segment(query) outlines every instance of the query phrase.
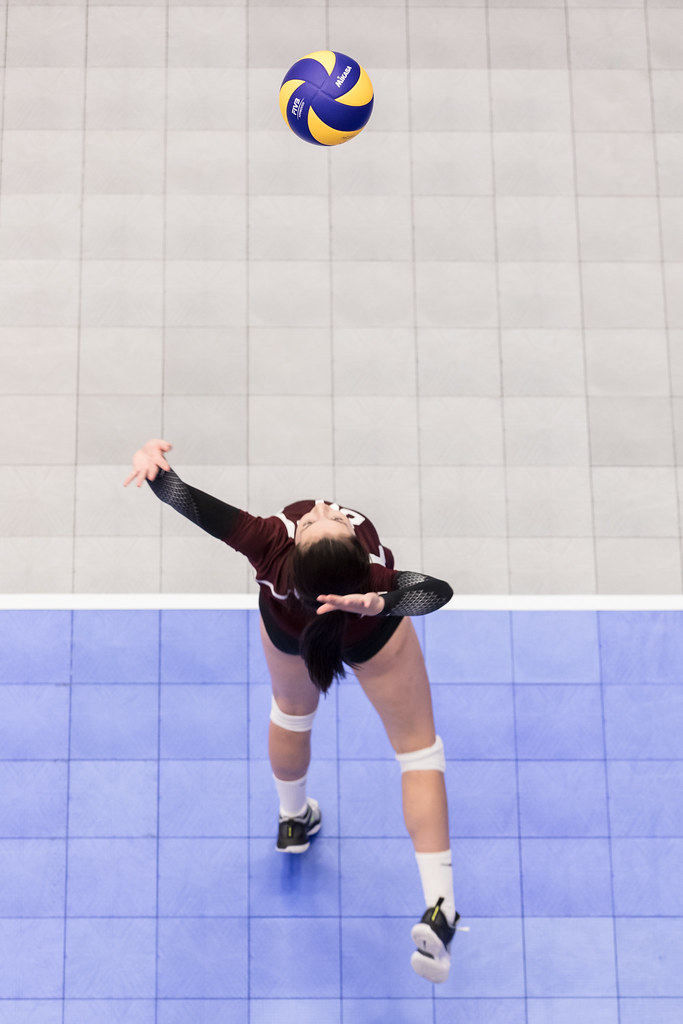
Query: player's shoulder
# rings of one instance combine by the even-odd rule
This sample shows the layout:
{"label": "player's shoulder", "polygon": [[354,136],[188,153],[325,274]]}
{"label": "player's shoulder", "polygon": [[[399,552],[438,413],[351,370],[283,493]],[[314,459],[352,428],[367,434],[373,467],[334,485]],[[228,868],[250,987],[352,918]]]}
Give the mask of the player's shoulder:
{"label": "player's shoulder", "polygon": [[278,517],[284,516],[291,521],[295,523],[315,505],[316,501],[313,499],[300,499],[286,505],[277,513]]}

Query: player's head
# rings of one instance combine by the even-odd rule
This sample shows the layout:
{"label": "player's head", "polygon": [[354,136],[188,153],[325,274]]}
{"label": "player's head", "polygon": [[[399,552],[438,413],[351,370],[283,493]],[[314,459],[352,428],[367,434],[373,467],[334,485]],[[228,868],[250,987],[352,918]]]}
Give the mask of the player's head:
{"label": "player's head", "polygon": [[322,692],[327,692],[335,677],[345,675],[342,655],[348,612],[333,611],[320,615],[315,614],[319,594],[337,594],[366,593],[371,589],[369,556],[367,552],[352,533],[342,536],[324,536],[306,543],[298,543],[292,548],[291,565],[292,584],[301,601],[311,612],[311,619],[305,628],[299,642],[301,652],[314,685]]}
{"label": "player's head", "polygon": [[323,538],[336,539],[343,539],[354,536],[353,526],[347,516],[339,509],[318,501],[313,507],[297,521],[295,535],[295,544],[300,545],[308,545]]}

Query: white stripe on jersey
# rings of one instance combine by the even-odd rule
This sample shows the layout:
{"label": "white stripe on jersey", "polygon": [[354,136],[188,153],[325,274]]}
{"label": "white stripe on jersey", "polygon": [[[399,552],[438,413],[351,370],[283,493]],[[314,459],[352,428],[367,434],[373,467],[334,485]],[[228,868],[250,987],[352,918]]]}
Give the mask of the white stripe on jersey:
{"label": "white stripe on jersey", "polygon": [[288,590],[286,594],[282,595],[277,593],[272,583],[268,580],[263,580],[256,578],[257,584],[261,585],[265,585],[269,587],[272,593],[273,597],[277,599],[282,601],[286,600],[291,592]]}
{"label": "white stripe on jersey", "polygon": [[286,527],[288,535],[293,540],[295,536],[296,525],[290,520],[286,517],[282,511],[276,513],[276,517],[282,521]]}

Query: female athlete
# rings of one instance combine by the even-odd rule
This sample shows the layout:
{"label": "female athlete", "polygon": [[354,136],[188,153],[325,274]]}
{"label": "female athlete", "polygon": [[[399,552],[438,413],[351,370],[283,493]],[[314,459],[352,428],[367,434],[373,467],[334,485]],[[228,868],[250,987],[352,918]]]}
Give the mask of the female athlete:
{"label": "female athlete", "polygon": [[422,653],[410,616],[428,613],[444,605],[453,594],[449,584],[419,573],[394,570],[392,553],[381,545],[373,524],[359,513],[324,500],[299,500],[271,517],[255,517],[182,482],[166,460],[170,443],[156,438],[147,442],[133,456],[133,469],[124,484],[148,482],[156,496],[212,535],[248,557],[259,585],[260,630],[273,691],[269,730],[269,755],[280,804],[277,850],[291,854],[304,852],[321,826],[320,806],[306,792],[312,726],[319,698],[349,665],[382,721],[400,766],[404,820],[415,850],[427,911],[410,932],[417,947],[410,960],[415,972],[433,982],[446,981],[450,965],[449,947],[459,918],[454,903],[443,741],[435,733],[430,689]]}

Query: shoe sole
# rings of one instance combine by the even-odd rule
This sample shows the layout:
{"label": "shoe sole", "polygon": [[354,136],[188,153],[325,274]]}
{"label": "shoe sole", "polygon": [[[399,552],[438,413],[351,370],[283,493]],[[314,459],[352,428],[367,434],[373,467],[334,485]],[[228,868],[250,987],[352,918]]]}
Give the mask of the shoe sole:
{"label": "shoe sole", "polygon": [[413,926],[411,932],[411,936],[416,946],[424,953],[428,954],[427,958],[421,956],[420,959],[426,959],[430,956],[437,959],[442,958],[447,954],[447,950],[443,943],[429,925],[421,922]]}
{"label": "shoe sole", "polygon": [[428,957],[417,950],[411,955],[411,965],[414,971],[420,976],[433,983],[438,984],[445,982],[449,976],[450,966],[450,956],[447,954],[437,958]]}
{"label": "shoe sole", "polygon": [[310,846],[310,842],[308,842],[304,845],[290,846],[284,847],[276,846],[277,852],[287,854],[300,854],[306,852]]}

